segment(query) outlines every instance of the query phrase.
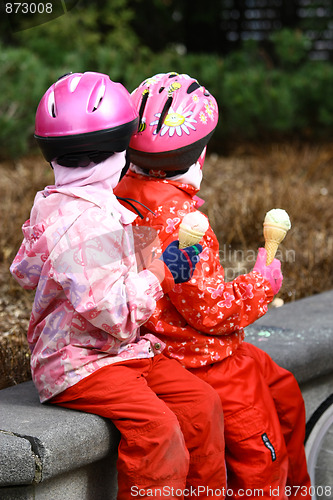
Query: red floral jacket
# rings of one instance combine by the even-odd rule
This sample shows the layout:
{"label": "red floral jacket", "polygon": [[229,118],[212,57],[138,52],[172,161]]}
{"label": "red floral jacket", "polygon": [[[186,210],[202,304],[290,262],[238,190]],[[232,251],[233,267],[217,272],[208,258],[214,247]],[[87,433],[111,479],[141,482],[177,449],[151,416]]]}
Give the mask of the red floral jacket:
{"label": "red floral jacket", "polygon": [[[224,282],[224,270],[219,261],[219,243],[210,225],[201,243],[204,248],[191,280],[187,283],[177,284],[173,290],[158,300],[155,311],[141,328],[146,332],[154,332],[166,345],[164,352],[168,357],[178,359],[186,368],[194,368],[220,361],[233,353],[244,339],[244,328],[266,313],[268,304],[273,300],[273,293],[270,284],[259,273],[253,272],[239,276],[231,282]],[[178,238],[178,229],[181,221],[185,214],[197,210],[196,189],[189,185],[170,180],[145,176],[129,171],[113,192],[118,196],[132,198],[144,204],[156,213],[155,215],[141,207],[138,207],[144,216],[143,220],[138,217],[133,224],[140,227],[141,238],[148,234],[146,228],[153,228],[159,236],[160,248],[155,247],[155,255],[159,253],[172,241]]]}

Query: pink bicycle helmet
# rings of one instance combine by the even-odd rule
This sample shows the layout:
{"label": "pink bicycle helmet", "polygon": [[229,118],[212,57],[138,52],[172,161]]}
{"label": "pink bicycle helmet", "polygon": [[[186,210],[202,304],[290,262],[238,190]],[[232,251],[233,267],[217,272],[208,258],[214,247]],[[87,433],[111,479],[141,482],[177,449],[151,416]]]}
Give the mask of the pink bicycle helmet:
{"label": "pink bicycle helmet", "polygon": [[131,135],[138,127],[138,114],[134,106],[129,93],[120,83],[112,82],[108,75],[92,72],[65,74],[46,91],[37,108],[35,126],[35,137],[46,160],[50,162],[54,160],[65,166],[71,167],[86,166],[92,162],[99,163],[115,152],[123,151],[127,149]]}
{"label": "pink bicycle helmet", "polygon": [[145,169],[157,169],[165,171],[184,171],[197,161],[213,133],[218,121],[218,107],[214,97],[194,79],[187,75],[172,73],[158,74],[145,80],[132,94],[132,98],[139,115],[140,122],[138,130],[132,137],[130,141],[130,160],[136,165]]}

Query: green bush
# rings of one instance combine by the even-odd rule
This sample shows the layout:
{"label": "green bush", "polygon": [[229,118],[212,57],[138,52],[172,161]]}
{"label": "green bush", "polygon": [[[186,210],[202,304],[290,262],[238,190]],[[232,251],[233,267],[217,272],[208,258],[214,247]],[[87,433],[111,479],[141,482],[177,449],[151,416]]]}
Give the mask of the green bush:
{"label": "green bush", "polygon": [[286,28],[272,33],[270,39],[274,47],[273,51],[275,54],[280,67],[292,70],[295,66],[299,65],[303,62],[305,62],[309,51],[311,47],[311,41],[299,30],[291,30]]}
{"label": "green bush", "polygon": [[0,152],[2,156],[15,158],[26,152],[34,130],[34,116],[40,98],[45,89],[47,74],[39,58],[34,55],[30,50],[22,48],[12,48],[6,49],[0,45],[0,138],[1,148]]}
{"label": "green bush", "polygon": [[292,129],[294,120],[294,104],[288,78],[277,71],[268,72],[264,69],[251,67],[241,71],[225,73],[222,84],[220,101],[224,110],[224,131],[230,135],[236,134],[246,138],[253,138],[264,133],[267,135],[272,132],[285,132]]}
{"label": "green bush", "polygon": [[301,67],[295,76],[293,83],[294,84],[293,91],[298,97],[299,114],[306,120],[307,126],[315,129],[318,134],[329,134],[331,139],[333,120],[333,95],[331,91],[333,79],[333,65],[327,63],[308,61]]}
{"label": "green bush", "polygon": [[192,53],[181,55],[179,47],[170,45],[162,52],[155,52],[140,43],[130,28],[131,9],[124,9],[118,20],[116,13],[125,4],[126,0],[118,0],[114,4],[115,12],[104,12],[103,22],[106,29],[100,33],[94,30],[97,13],[92,9],[86,8],[84,16],[79,19],[76,14],[63,16],[52,22],[21,33],[16,38],[17,46],[0,46],[0,157],[17,157],[29,151],[34,142],[32,141],[35,111],[41,97],[50,84],[63,74],[69,72],[98,71],[109,74],[112,80],[120,81],[131,91],[145,78],[159,72],[175,71],[189,74],[199,80],[218,100],[221,117],[213,140],[216,147],[228,140],[269,139],[293,134],[329,138],[333,125],[333,94],[328,91],[333,82],[333,65],[328,62],[309,61],[306,56],[310,43],[300,32],[284,30],[271,36],[272,57],[253,41],[246,43],[241,50],[236,51],[223,58],[214,54]]}

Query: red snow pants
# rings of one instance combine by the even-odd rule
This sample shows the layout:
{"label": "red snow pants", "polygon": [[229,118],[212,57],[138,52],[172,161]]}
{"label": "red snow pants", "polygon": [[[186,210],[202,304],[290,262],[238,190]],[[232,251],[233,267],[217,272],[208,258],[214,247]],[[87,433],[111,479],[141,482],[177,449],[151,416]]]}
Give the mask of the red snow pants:
{"label": "red snow pants", "polygon": [[54,398],[49,402],[65,407],[96,414],[111,420],[119,430],[121,435],[118,451],[118,500],[157,498],[182,498],[220,499],[224,498],[221,493],[226,486],[223,415],[221,402],[216,392],[207,384],[184,369],[177,361],[168,359],[161,354],[152,358],[126,361],[103,367]]}
{"label": "red snow pants", "polygon": [[190,370],[213,387],[221,397],[224,415],[227,473],[228,497],[235,499],[247,497],[253,498],[258,496],[263,498],[282,499],[289,497],[304,499],[310,499],[309,490],[310,484],[304,448],[305,426],[305,413],[304,402],[297,382],[292,374],[275,363],[266,352],[248,343],[244,342],[233,355],[220,362],[204,367]]}

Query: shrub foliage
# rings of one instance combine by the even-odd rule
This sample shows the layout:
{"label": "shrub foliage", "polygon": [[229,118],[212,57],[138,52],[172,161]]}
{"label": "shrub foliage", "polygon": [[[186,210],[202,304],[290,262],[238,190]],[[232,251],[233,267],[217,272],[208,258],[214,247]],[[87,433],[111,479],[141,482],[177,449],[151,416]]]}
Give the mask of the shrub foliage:
{"label": "shrub foliage", "polygon": [[39,100],[44,92],[59,76],[69,72],[98,71],[109,74],[112,80],[120,81],[131,91],[146,77],[159,72],[175,71],[189,74],[199,80],[217,99],[220,109],[220,120],[213,144],[220,153],[227,141],[254,139],[273,139],[293,135],[317,138],[329,136],[333,125],[333,93],[329,92],[333,79],[333,67],[330,62],[311,61],[306,57],[312,43],[299,31],[284,29],[271,35],[269,51],[252,41],[245,43],[241,49],[224,56],[213,53],[184,53],[184,46],[170,43],[165,45],[157,51],[143,43],[134,28],[137,21],[134,7],[140,0],[100,1],[98,11],[91,3],[82,0],[77,8],[51,22],[12,34],[0,43],[0,157],[17,158],[31,150],[34,145],[33,136],[34,116]]}

